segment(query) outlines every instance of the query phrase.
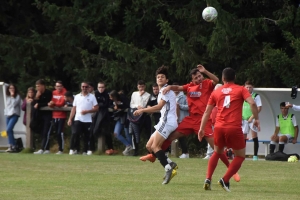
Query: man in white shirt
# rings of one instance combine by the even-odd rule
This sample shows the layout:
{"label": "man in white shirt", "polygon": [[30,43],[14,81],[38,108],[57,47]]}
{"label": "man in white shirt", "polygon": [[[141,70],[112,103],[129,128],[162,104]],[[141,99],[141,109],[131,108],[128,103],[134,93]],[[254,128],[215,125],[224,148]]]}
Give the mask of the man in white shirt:
{"label": "man in white shirt", "polygon": [[74,122],[73,123],[74,129],[74,133],[72,133],[70,149],[70,155],[73,155],[77,138],[78,138],[77,135],[83,133],[84,144],[83,155],[91,155],[92,153],[89,148],[89,129],[91,125],[92,121],[92,113],[94,113],[98,111],[98,104],[96,99],[94,95],[93,95],[88,92],[88,88],[89,86],[87,82],[82,82],[81,85],[81,93],[80,93],[76,95],[74,100],[73,105],[68,122],[68,125],[71,126],[73,117],[75,116]]}
{"label": "man in white shirt", "polygon": [[[253,126],[254,118],[250,108],[250,105],[245,101],[243,105],[242,120],[242,130],[244,134],[244,135],[246,141],[247,134],[250,132],[252,136],[252,138],[254,145],[254,151],[253,160],[256,161],[258,160],[257,154],[258,152],[259,145],[257,131],[258,133],[257,127]],[[253,92],[253,83],[249,81],[246,81],[245,83],[245,87],[249,92],[254,100],[257,106],[259,112],[261,111],[262,107],[261,99],[259,94]]]}
{"label": "man in white shirt", "polygon": [[[138,91],[133,92],[131,97],[130,106],[131,110],[142,109],[147,107],[147,104],[151,95],[147,92],[145,91],[146,87],[145,83],[143,80],[139,80],[137,84],[137,87]],[[148,126],[147,127],[147,129],[151,129],[151,127],[148,127],[151,120],[150,116],[146,114],[144,114],[139,120],[138,122],[130,122],[130,130],[133,134],[134,144],[134,150],[135,148],[134,156],[138,156],[140,137],[140,131],[141,133],[140,127]]]}

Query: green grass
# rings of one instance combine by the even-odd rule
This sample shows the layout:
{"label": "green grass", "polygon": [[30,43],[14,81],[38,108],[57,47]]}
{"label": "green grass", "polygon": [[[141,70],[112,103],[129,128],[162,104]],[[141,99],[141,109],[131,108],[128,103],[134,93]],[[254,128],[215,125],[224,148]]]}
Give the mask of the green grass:
{"label": "green grass", "polygon": [[14,154],[0,153],[1,166],[0,171],[1,182],[0,199],[5,200],[19,199],[26,200],[39,199],[56,200],[87,199],[122,199],[141,200],[153,199],[157,200],[180,199],[253,199],[300,199],[299,183],[300,177],[300,163],[274,162],[259,161],[255,162],[248,160],[245,161],[240,171],[241,180],[238,184],[231,179],[231,193],[228,193],[218,186],[217,182],[226,170],[224,166],[220,161],[213,177],[212,186],[212,191],[204,191],[202,187],[206,172],[207,160],[197,158],[187,159],[183,159],[173,158],[179,167],[177,176],[167,185],[162,185],[162,178],[164,174],[164,170],[159,163],[142,162],[136,157],[110,156],[103,155],[84,156],[78,155],[74,156],[64,155],[52,155]]}

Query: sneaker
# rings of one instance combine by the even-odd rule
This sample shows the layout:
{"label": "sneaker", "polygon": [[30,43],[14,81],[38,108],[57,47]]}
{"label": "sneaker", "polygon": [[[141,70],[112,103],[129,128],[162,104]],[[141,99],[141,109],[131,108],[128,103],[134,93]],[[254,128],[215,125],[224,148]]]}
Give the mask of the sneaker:
{"label": "sneaker", "polygon": [[258,161],[258,157],[257,156],[253,156],[253,161]]}
{"label": "sneaker", "polygon": [[87,155],[92,155],[92,151],[89,150],[87,153]]}
{"label": "sneaker", "polygon": [[209,179],[205,179],[204,186],[202,187],[206,190],[211,190],[211,180]]}
{"label": "sneaker", "polygon": [[[177,164],[175,162],[176,165],[173,170],[172,173],[171,180],[176,174],[177,176],[177,171],[176,171],[178,168]],[[164,180],[166,176],[166,172],[163,178],[163,180]],[[176,173],[175,172],[173,176],[173,174],[174,170]]]}
{"label": "sneaker", "polygon": [[177,175],[177,171],[176,170],[178,167],[176,163],[172,162],[167,165],[165,167],[166,172],[164,182],[163,180],[162,184],[168,184],[172,178],[176,175]]}
{"label": "sneaker", "polygon": [[156,157],[152,154],[147,154],[147,155],[140,157],[140,160],[145,162],[146,161],[148,160],[153,163],[154,161],[155,163]]}
{"label": "sneaker", "polygon": [[229,182],[227,183],[224,182],[223,178],[221,178],[218,182],[219,184],[225,191],[230,192],[231,192],[229,188],[230,188],[230,186]]}
{"label": "sneaker", "polygon": [[117,151],[112,149],[109,149],[104,152],[108,155],[112,155],[117,153]]}
{"label": "sneaker", "polygon": [[70,150],[69,155],[74,155],[75,154],[73,150]]}
{"label": "sneaker", "polygon": [[48,150],[46,150],[42,153],[45,154],[50,154],[50,151]]}
{"label": "sneaker", "polygon": [[33,153],[36,154],[43,154],[44,151],[41,149],[35,152]]}
{"label": "sneaker", "polygon": [[202,159],[210,159],[211,156],[209,155],[205,155],[207,156]]}
{"label": "sneaker", "polygon": [[125,156],[128,156],[130,151],[134,149],[133,148],[130,144],[130,146],[127,146],[123,152],[124,157]]}
{"label": "sneaker", "polygon": [[88,154],[85,152],[83,152],[82,155],[84,155],[84,156]]}
{"label": "sneaker", "polygon": [[234,180],[237,182],[241,181],[240,180],[240,177],[238,173],[237,173],[233,175]]}
{"label": "sneaker", "polygon": [[189,158],[189,154],[184,154],[184,153],[180,156],[178,157],[180,158]]}
{"label": "sneaker", "polygon": [[61,151],[59,151],[55,154],[60,155],[64,153]]}
{"label": "sneaker", "polygon": [[6,150],[4,151],[7,152],[11,152],[12,150],[12,148],[10,147]]}

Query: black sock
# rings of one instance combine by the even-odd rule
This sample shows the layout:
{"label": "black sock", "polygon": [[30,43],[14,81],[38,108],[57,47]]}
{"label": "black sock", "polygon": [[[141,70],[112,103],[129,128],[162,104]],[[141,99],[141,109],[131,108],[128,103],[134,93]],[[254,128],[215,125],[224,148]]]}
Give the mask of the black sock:
{"label": "black sock", "polygon": [[283,152],[285,145],[286,144],[279,144],[279,151]]}
{"label": "black sock", "polygon": [[162,150],[160,150],[155,153],[156,156],[159,160],[162,166],[165,167],[168,163],[167,158],[164,151]]}
{"label": "black sock", "polygon": [[258,137],[254,138],[253,137],[254,147],[254,156],[257,156],[259,145],[258,141]]}
{"label": "black sock", "polygon": [[270,154],[273,153],[274,153],[276,145],[274,144],[270,144],[269,149],[270,147]]}

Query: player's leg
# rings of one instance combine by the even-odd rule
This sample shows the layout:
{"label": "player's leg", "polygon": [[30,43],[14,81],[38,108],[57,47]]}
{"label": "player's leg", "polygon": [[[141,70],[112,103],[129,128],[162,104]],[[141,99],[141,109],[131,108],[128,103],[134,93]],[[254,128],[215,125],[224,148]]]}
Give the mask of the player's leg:
{"label": "player's leg", "polygon": [[258,160],[258,157],[257,156],[259,147],[258,136],[257,131],[258,131],[256,127],[252,124],[254,123],[253,122],[249,123],[249,127],[253,142],[254,146],[254,153],[253,160],[256,161]]}
{"label": "player's leg", "polygon": [[283,152],[285,145],[285,143],[289,142],[288,141],[288,137],[285,135],[281,135],[279,138],[279,151]]}
{"label": "player's leg", "polygon": [[244,140],[246,144],[247,138],[247,134],[249,133],[250,127],[249,129],[249,124],[247,120],[242,120],[242,131],[244,135]]}
{"label": "player's leg", "polygon": [[270,153],[274,153],[276,147],[276,143],[277,145],[279,141],[279,137],[274,135],[272,135],[271,138],[270,147],[269,145],[270,149]]}
{"label": "player's leg", "polygon": [[227,128],[229,129],[224,129],[225,134],[226,144],[227,147],[231,147],[235,153],[235,156],[233,160],[227,170],[224,176],[220,179],[219,183],[225,191],[230,191],[229,188],[229,181],[232,176],[237,173],[245,159],[245,148],[244,137],[241,129],[231,129]]}
{"label": "player's leg", "polygon": [[140,160],[146,162],[144,161],[148,160],[153,163],[154,161],[155,163],[156,158],[151,149],[151,147],[153,143],[154,138],[153,135],[155,133],[153,133],[148,141],[146,145],[147,151],[148,149],[149,154],[148,154],[144,156],[140,157]]}
{"label": "player's leg", "polygon": [[177,168],[177,164],[173,162],[172,163],[168,163],[168,161],[164,151],[161,148],[162,145],[165,140],[164,136],[162,135],[157,131],[156,131],[152,137],[153,137],[153,141],[152,143],[151,150],[153,151],[160,162],[161,164],[164,168],[166,172],[165,179],[162,184],[168,184],[172,177],[173,168],[174,170],[176,166]]}

